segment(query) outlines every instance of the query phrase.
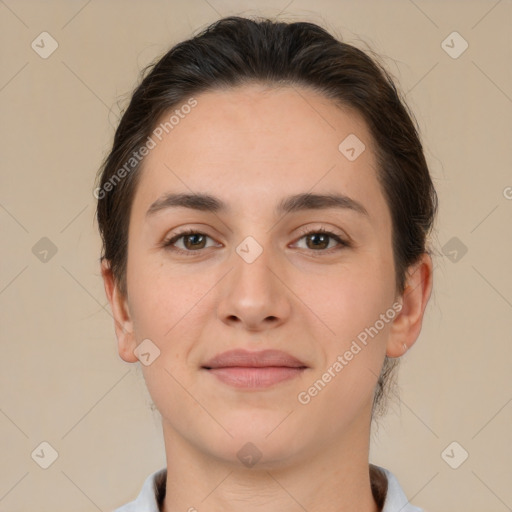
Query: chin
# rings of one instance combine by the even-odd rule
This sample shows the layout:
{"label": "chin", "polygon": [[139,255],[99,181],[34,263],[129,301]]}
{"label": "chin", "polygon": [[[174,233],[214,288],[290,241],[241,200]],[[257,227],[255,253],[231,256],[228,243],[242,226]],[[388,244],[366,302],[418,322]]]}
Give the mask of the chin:
{"label": "chin", "polygon": [[[308,437],[304,429],[295,432],[293,422],[288,422],[287,416],[290,412],[280,411],[261,411],[251,413],[239,414],[221,422],[233,437],[224,436],[222,441],[217,438],[210,446],[222,447],[220,457],[238,465],[243,464],[249,467],[257,467],[263,469],[274,469],[285,466],[287,461],[293,458],[306,447],[302,446]],[[244,463],[245,457],[253,461],[257,459],[257,463],[253,466]]]}

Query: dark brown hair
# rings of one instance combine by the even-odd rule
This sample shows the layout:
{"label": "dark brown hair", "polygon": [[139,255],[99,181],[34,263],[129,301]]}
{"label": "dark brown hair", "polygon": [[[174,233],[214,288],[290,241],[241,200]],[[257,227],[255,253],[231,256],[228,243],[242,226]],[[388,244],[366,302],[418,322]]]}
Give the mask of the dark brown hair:
{"label": "dark brown hair", "polygon": [[[374,59],[358,48],[340,41],[316,24],[305,22],[288,23],[258,18],[227,17],[217,21],[193,38],[179,43],[143,72],[143,79],[134,92],[117,128],[112,148],[101,167],[99,185],[95,192],[97,199],[97,218],[103,243],[102,259],[107,260],[121,291],[126,294],[126,272],[128,227],[131,207],[141,164],[140,149],[145,145],[162,116],[202,92],[257,82],[275,86],[298,85],[315,90],[342,107],[350,107],[361,115],[369,127],[378,164],[378,178],[391,213],[393,248],[397,293],[403,293],[406,282],[406,269],[427,252],[426,239],[432,227],[437,209],[437,197],[429,172],[412,113],[400,96],[389,73]],[[385,412],[381,402],[397,360],[386,357],[374,396],[374,411]]]}

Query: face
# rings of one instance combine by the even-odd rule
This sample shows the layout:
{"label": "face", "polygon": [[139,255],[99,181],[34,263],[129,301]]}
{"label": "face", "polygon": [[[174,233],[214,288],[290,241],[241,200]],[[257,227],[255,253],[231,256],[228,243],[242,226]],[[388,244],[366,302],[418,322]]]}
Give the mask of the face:
{"label": "face", "polygon": [[[208,456],[238,463],[237,452],[249,442],[262,453],[260,464],[292,463],[324,449],[352,445],[368,435],[373,392],[385,355],[398,356],[404,341],[409,341],[400,330],[401,298],[396,296],[390,213],[378,181],[372,138],[361,116],[349,109],[341,110],[325,97],[304,88],[266,89],[257,84],[224,91],[213,91],[196,96],[197,104],[146,156],[133,202],[130,221],[127,266],[127,295],[116,315],[124,331],[118,332],[120,353],[125,360],[136,362],[133,351],[145,339],[148,365],[141,365],[150,394],[161,415],[166,439],[184,442]],[[211,195],[201,203],[176,199],[175,194]],[[338,146],[353,133],[366,147],[351,144]],[[211,359],[232,350],[246,351],[216,362]]]}

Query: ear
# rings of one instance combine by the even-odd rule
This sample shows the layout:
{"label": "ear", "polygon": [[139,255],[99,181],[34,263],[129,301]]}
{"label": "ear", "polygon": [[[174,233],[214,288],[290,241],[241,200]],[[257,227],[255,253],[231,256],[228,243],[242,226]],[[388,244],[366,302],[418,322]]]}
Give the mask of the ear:
{"label": "ear", "polygon": [[133,330],[133,323],[130,314],[127,300],[119,290],[119,286],[114,277],[108,261],[103,260],[101,264],[101,273],[103,278],[105,290],[113,314],[115,326],[115,330],[118,342],[118,351],[121,358],[127,362],[136,362],[139,360],[133,352],[137,346]]}
{"label": "ear", "polygon": [[400,311],[393,321],[390,332],[386,348],[386,355],[392,358],[402,356],[416,341],[420,333],[425,309],[431,295],[433,279],[433,267],[431,258],[429,254],[424,253],[418,262],[408,268],[406,276],[407,280],[405,289],[399,300],[402,306]]}

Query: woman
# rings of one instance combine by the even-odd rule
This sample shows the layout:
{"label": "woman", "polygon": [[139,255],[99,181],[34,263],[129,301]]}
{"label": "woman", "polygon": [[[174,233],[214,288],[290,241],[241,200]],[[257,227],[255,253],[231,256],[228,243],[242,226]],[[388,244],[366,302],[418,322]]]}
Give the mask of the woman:
{"label": "woman", "polygon": [[167,467],[148,476],[137,499],[116,511],[321,511],[408,512],[422,510],[410,505],[393,473],[368,463],[371,421],[384,411],[384,401],[396,361],[416,342],[432,286],[432,263],[426,244],[438,203],[416,129],[387,72],[362,51],[339,41],[317,25],[229,17],[218,21],[198,36],[177,45],[150,68],[123,115],[96,189],[98,222],[103,241],[102,274],[115,321],[119,353],[125,362],[141,362],[147,387],[162,418]]}

